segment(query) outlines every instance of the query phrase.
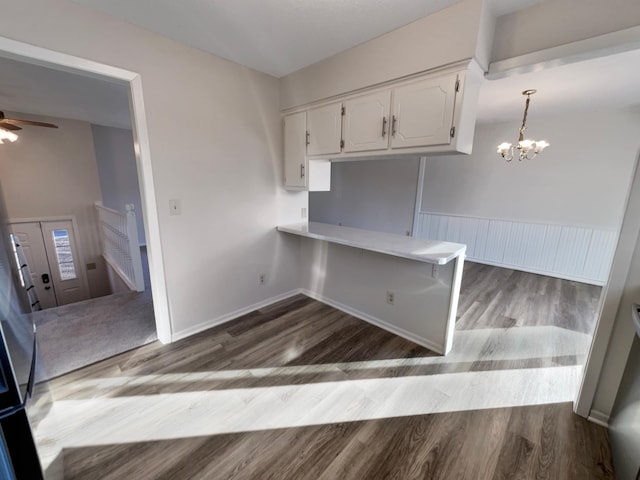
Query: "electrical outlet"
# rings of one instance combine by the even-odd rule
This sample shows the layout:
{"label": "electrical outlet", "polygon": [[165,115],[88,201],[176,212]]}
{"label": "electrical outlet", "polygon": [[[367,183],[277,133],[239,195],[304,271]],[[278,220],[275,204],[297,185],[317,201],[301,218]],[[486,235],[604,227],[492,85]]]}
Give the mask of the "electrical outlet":
{"label": "electrical outlet", "polygon": [[266,282],[266,275],[263,273],[259,275],[259,283],[260,285],[264,285]]}
{"label": "electrical outlet", "polygon": [[306,207],[302,207],[301,210],[301,217],[302,219],[306,219],[307,217],[307,209]]}
{"label": "electrical outlet", "polygon": [[394,292],[390,291],[387,291],[386,295],[386,299],[387,303],[391,305],[395,305],[395,296]]}

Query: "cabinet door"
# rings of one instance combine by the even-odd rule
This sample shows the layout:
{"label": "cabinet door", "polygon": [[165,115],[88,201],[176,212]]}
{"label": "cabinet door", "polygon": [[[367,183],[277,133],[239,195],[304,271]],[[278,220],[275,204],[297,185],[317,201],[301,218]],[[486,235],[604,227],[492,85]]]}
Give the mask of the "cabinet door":
{"label": "cabinet door", "polygon": [[335,154],[341,152],[341,141],[342,103],[338,103],[312,109],[307,112],[307,129],[309,133],[309,142],[307,148],[307,155],[318,155]]}
{"label": "cabinet door", "polygon": [[290,188],[301,189],[307,187],[307,182],[306,167],[307,163],[306,156],[306,111],[284,116],[284,153],[285,187]]}
{"label": "cabinet door", "polygon": [[388,148],[389,126],[390,91],[383,91],[349,100],[344,103],[345,113],[343,124],[344,152],[354,152],[374,150],[383,150]]}
{"label": "cabinet door", "polygon": [[457,74],[452,74],[428,79],[393,89],[391,148],[398,148],[415,147],[437,145],[445,145],[451,143],[451,133],[455,101]]}

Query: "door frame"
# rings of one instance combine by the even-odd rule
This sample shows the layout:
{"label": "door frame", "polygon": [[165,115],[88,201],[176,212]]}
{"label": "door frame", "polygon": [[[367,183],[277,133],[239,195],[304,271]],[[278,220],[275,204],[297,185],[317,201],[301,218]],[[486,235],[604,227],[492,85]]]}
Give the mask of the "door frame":
{"label": "door frame", "polygon": [[86,262],[85,249],[82,242],[77,225],[77,220],[75,215],[64,215],[62,216],[55,216],[47,217],[7,219],[7,224],[12,225],[23,223],[35,223],[46,222],[67,221],[71,222],[74,238],[76,242],[76,247],[78,255],[78,271],[80,275],[83,286],[89,294],[90,299],[90,290],[88,281],[88,277],[86,273]]}
{"label": "door frame", "polygon": [[142,82],[141,76],[136,72],[100,63],[94,61],[21,42],[0,36],[0,56],[24,62],[53,68],[75,74],[118,82],[129,86],[130,112],[135,149],[135,153],[144,222],[157,336],[162,343],[172,343],[172,324],[167,292],[167,287],[160,232],[158,206],[157,206],[147,122],[144,105]]}
{"label": "door frame", "polygon": [[602,293],[597,320],[579,391],[574,404],[575,413],[603,426],[607,427],[612,405],[603,406],[609,411],[602,412],[593,408],[596,395],[601,384],[601,376],[607,362],[611,365],[616,363],[616,371],[609,371],[607,380],[610,387],[618,391],[621,384],[625,365],[629,356],[634,335],[624,337],[619,335],[615,347],[611,350],[610,342],[618,326],[618,314],[622,316],[621,320],[632,329],[630,310],[620,310],[625,292],[627,279],[631,266],[631,261],[640,239],[640,179],[640,150],[636,155],[636,159],[626,198],[625,205],[619,225],[617,243],[608,278]]}

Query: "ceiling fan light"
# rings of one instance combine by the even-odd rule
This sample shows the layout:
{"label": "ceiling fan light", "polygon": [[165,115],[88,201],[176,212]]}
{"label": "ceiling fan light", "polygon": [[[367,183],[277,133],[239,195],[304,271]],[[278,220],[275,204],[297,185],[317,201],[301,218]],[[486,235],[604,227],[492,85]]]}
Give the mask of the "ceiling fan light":
{"label": "ceiling fan light", "polygon": [[4,143],[3,140],[7,140],[10,142],[15,142],[18,138],[18,136],[14,133],[10,131],[0,128],[0,143]]}

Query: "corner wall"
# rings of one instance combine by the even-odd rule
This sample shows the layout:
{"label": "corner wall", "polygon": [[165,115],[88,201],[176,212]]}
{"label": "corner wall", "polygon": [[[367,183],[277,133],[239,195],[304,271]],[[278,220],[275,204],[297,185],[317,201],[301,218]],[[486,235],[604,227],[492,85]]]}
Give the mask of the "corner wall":
{"label": "corner wall", "polygon": [[[160,292],[167,297],[173,339],[193,333],[298,288],[298,244],[277,234],[274,226],[300,220],[300,207],[307,207],[307,195],[287,193],[283,189],[279,83],[277,79],[174,41],[67,0],[33,0],[28,3],[5,4],[0,21],[0,31],[5,37],[138,73],[142,84],[155,191],[155,203],[160,233],[161,251],[149,251],[151,259],[162,256],[166,283]],[[181,199],[182,215],[170,216],[169,199]],[[259,273],[266,273],[267,284],[259,285]]]}

